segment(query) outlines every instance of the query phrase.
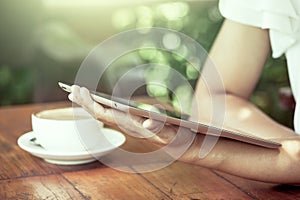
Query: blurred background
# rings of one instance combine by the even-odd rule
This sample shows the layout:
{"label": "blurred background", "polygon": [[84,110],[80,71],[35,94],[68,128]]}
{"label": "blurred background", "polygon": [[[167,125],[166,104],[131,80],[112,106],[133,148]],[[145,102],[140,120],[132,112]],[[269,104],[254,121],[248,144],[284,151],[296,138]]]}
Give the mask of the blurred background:
{"label": "blurred background", "polygon": [[[90,0],[1,0],[0,7],[0,106],[67,100],[67,95],[57,87],[57,81],[72,83],[83,60],[93,48],[104,40],[117,33],[135,28],[152,27],[160,27],[169,28],[183,33],[198,41],[208,52],[222,23],[223,19],[219,12],[217,0],[179,1],[135,0],[112,0],[108,1]],[[275,59],[269,58],[260,81],[251,99],[255,104],[276,120],[292,128],[294,104],[289,87],[285,57]],[[185,60],[169,53],[157,49],[136,51],[115,61],[106,73],[103,82],[108,81],[100,90],[110,94],[114,84],[122,74],[138,64],[156,62],[165,63],[175,68],[188,79],[193,87],[196,83],[199,73]],[[177,85],[175,89],[176,96],[167,89],[168,83],[162,80],[164,87],[150,84],[151,79],[165,73],[162,68],[146,72],[146,87],[140,89],[139,94],[147,94],[169,103],[176,107],[180,101],[190,102],[191,91],[183,85]]]}

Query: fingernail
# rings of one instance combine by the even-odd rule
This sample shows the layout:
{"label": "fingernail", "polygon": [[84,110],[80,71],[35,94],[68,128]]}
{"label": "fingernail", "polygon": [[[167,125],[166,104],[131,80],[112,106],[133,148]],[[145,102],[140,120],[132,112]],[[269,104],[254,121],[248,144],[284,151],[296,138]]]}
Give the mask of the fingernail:
{"label": "fingernail", "polygon": [[152,121],[148,119],[144,121],[142,125],[144,128],[149,129],[151,127]]}

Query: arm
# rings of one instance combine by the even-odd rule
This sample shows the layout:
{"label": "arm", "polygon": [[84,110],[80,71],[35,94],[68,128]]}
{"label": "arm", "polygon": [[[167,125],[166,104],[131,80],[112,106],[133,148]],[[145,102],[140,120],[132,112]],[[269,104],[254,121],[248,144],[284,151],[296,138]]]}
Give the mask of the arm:
{"label": "arm", "polygon": [[[200,78],[196,91],[196,95],[199,99],[197,102],[199,109],[209,111],[201,113],[200,120],[207,122],[211,117],[211,112],[208,108],[212,109],[211,98],[217,98],[221,95],[225,95],[226,104],[224,125],[229,127],[250,133],[259,137],[268,138],[275,138],[282,143],[282,148],[275,150],[270,150],[224,140],[220,140],[211,153],[203,160],[198,160],[194,157],[194,162],[230,173],[252,179],[264,181],[288,183],[300,181],[300,166],[299,155],[300,139],[293,131],[277,123],[254,106],[248,100],[258,80],[265,62],[270,50],[268,31],[257,28],[239,24],[226,19],[222,28],[211,50],[210,55],[223,80],[225,92],[216,89],[208,91],[204,80]],[[212,163],[211,167],[208,163]]]}
{"label": "arm", "polygon": [[[290,130],[276,123],[248,102],[249,97],[257,81],[269,51],[268,32],[252,27],[244,26],[230,21],[226,21],[211,51],[211,56],[222,76],[226,92],[221,94],[219,90],[213,91],[209,94],[202,79],[200,79],[196,91],[196,95],[201,98],[197,106],[201,109],[207,111],[207,116],[200,116],[201,120],[210,119],[209,111],[211,98],[217,97],[220,95],[226,95],[226,116],[225,121],[226,125],[260,136],[267,138],[278,138],[275,140],[282,144],[281,148],[273,150],[226,139],[220,138],[210,153],[203,159],[199,159],[199,151],[204,138],[202,134],[198,134],[193,143],[180,159],[182,161],[218,170],[239,176],[260,181],[280,183],[300,183],[300,139]],[[125,114],[110,108],[105,108],[92,100],[87,90],[76,86],[72,86],[72,92],[69,96],[70,100],[81,105],[97,118],[109,124],[116,124],[114,115],[125,119],[128,118]],[[134,126],[128,126],[128,120],[124,122],[123,126],[133,131],[137,130],[142,135],[149,135],[148,130],[157,134],[148,140],[161,146],[170,141],[176,132],[176,127],[164,126],[163,130],[157,128],[157,124],[133,115]],[[249,113],[246,116],[239,113],[245,110]],[[147,130],[143,129],[144,126]]]}
{"label": "arm", "polygon": [[[265,30],[240,24],[227,20],[226,19],[214,44],[210,53],[210,57],[222,78],[225,90],[226,91],[222,91],[212,88],[209,92],[202,77],[199,81],[196,90],[196,95],[199,99],[198,101],[199,110],[203,110],[212,109],[211,98],[218,98],[218,96],[225,95],[226,104],[225,119],[225,125],[232,128],[242,130],[246,132],[251,133],[259,137],[270,138],[282,137],[295,134],[294,132],[279,124],[263,113],[249,102],[248,100],[258,80],[270,50],[269,37],[268,30]],[[211,111],[200,114],[207,114],[207,116],[201,116],[206,122],[210,117]],[[204,73],[207,71],[204,66]]]}

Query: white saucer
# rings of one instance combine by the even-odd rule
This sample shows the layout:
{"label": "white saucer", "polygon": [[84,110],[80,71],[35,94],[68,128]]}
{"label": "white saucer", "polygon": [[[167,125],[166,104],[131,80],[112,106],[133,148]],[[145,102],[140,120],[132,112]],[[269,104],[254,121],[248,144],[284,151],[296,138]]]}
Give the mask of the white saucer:
{"label": "white saucer", "polygon": [[125,136],[121,133],[113,129],[103,128],[101,132],[109,142],[105,142],[105,145],[99,145],[96,149],[78,152],[67,153],[61,152],[53,152],[45,150],[44,148],[31,142],[34,137],[34,133],[31,131],[26,133],[19,137],[17,142],[20,147],[21,148],[26,151],[37,157],[43,158],[47,162],[54,164],[65,165],[75,165],[89,163],[94,161],[98,158],[106,154],[122,145],[126,140]]}

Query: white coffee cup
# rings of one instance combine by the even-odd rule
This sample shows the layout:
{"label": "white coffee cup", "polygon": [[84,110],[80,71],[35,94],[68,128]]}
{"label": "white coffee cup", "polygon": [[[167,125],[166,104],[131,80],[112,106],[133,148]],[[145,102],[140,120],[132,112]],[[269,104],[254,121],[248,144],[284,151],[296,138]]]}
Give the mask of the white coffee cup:
{"label": "white coffee cup", "polygon": [[36,143],[39,144],[48,151],[55,152],[71,153],[92,150],[95,148],[97,139],[101,133],[101,129],[103,128],[103,123],[95,119],[87,112],[83,109],[79,107],[68,107],[64,108],[45,110],[37,113],[33,113],[31,117],[32,121],[32,126],[33,132],[36,138]]}

